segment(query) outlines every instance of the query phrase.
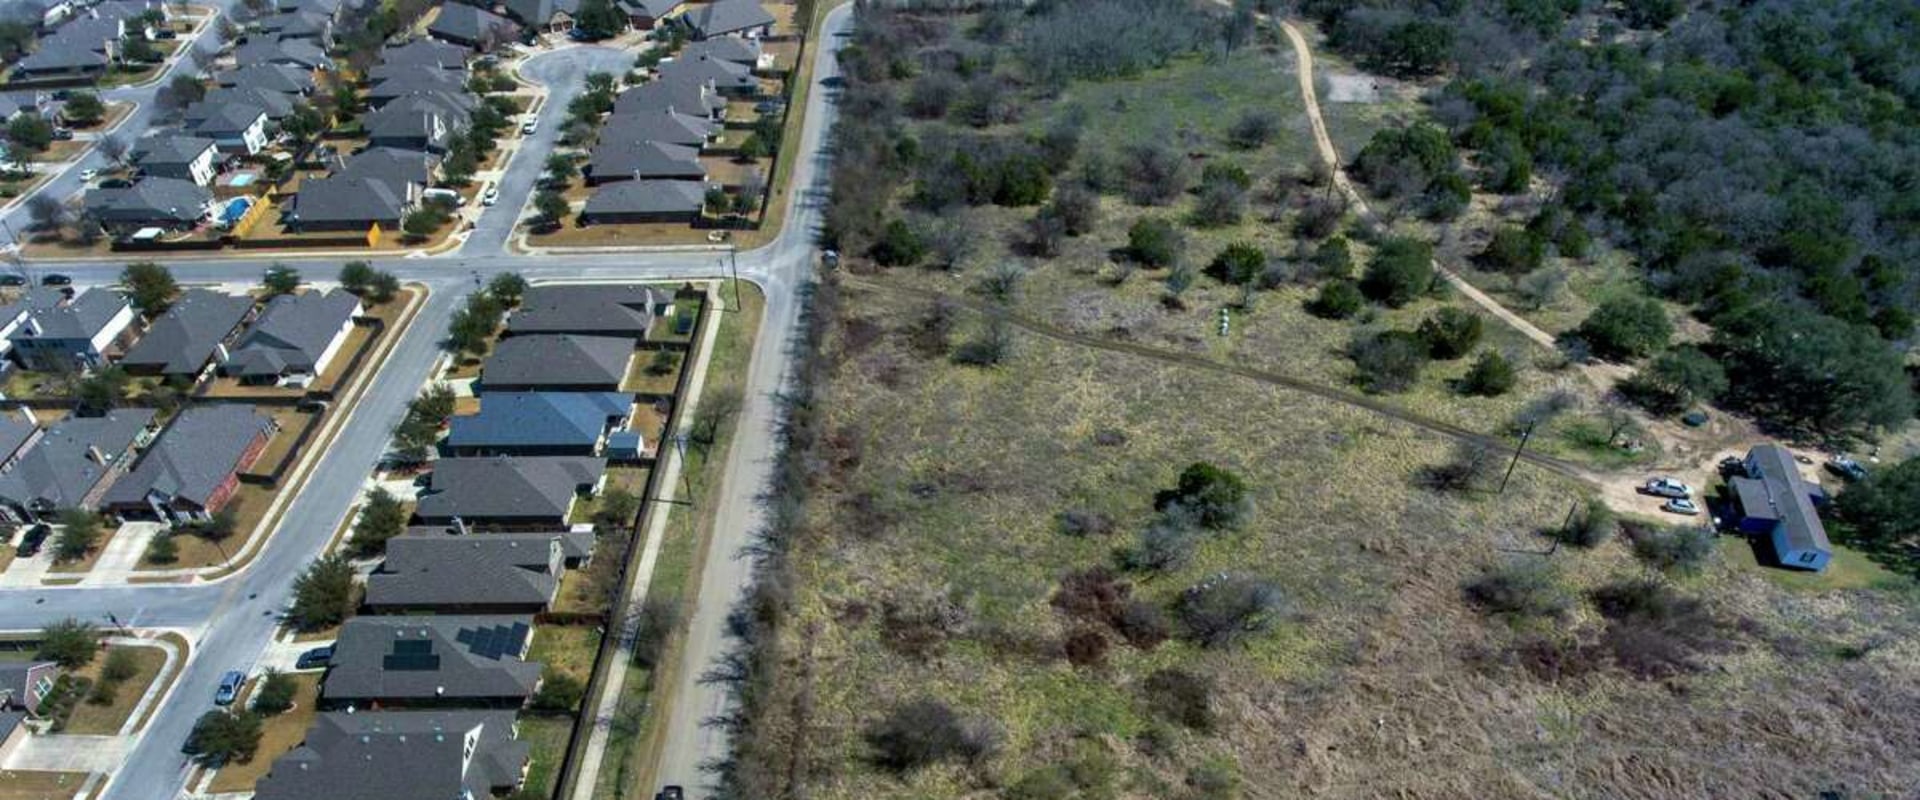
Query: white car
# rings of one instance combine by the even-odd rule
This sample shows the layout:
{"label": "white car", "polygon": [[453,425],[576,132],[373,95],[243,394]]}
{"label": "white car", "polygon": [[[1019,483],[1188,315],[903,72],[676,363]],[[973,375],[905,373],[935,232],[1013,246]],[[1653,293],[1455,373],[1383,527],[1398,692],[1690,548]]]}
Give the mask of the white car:
{"label": "white car", "polygon": [[89,168],[81,171],[79,174],[82,180],[86,182],[91,182],[99,176],[99,169]]}
{"label": "white car", "polygon": [[1656,477],[1648,481],[1640,490],[1644,493],[1661,497],[1685,499],[1692,494],[1691,488],[1684,483],[1669,477]]}
{"label": "white car", "polygon": [[539,123],[537,118],[530,118],[522,123],[520,130],[523,135],[532,135],[538,128]]}
{"label": "white car", "polygon": [[1700,508],[1691,500],[1683,498],[1673,498],[1668,500],[1661,506],[1662,510],[1672,513],[1689,516],[1700,514]]}
{"label": "white car", "polygon": [[482,196],[482,206],[492,206],[497,203],[499,196],[499,190],[497,186],[493,185],[489,185],[485,190]]}

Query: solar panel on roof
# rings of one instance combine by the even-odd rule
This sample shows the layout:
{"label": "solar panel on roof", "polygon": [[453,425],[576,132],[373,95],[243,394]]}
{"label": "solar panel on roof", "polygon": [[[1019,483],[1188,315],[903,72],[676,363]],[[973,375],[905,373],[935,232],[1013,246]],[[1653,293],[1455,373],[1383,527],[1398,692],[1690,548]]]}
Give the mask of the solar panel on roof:
{"label": "solar panel on roof", "polygon": [[431,671],[439,669],[440,657],[432,651],[432,642],[425,640],[404,640],[394,642],[392,652],[383,659],[383,668],[389,671]]}

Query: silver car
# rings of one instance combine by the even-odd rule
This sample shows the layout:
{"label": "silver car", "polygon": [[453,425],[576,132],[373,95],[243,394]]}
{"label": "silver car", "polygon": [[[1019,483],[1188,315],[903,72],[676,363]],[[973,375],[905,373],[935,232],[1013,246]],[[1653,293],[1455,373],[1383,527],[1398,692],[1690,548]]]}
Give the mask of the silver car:
{"label": "silver car", "polygon": [[1662,510],[1672,513],[1689,516],[1700,514],[1700,508],[1692,500],[1683,498],[1674,498],[1668,500],[1661,506]]}
{"label": "silver car", "polygon": [[1691,488],[1684,483],[1669,477],[1656,477],[1646,482],[1641,491],[1647,494],[1661,497],[1685,499],[1692,494]]}

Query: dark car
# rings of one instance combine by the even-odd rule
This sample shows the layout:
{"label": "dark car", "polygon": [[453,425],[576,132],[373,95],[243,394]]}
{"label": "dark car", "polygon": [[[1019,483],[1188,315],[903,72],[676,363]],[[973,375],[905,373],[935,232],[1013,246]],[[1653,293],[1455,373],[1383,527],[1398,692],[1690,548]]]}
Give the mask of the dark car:
{"label": "dark car", "polygon": [[69,286],[73,282],[71,277],[63,274],[56,273],[52,273],[43,277],[41,282],[43,286]]}
{"label": "dark car", "polygon": [[664,787],[660,792],[656,794],[655,800],[684,800],[684,791],[682,787],[675,785],[670,785]]}
{"label": "dark car", "polygon": [[66,128],[55,128],[52,134],[53,140],[66,141],[73,140],[75,136],[74,132],[70,129]]}
{"label": "dark car", "polygon": [[329,663],[334,653],[335,648],[331,645],[327,645],[308,650],[300,654],[296,661],[296,669],[302,670],[323,668]]}
{"label": "dark car", "polygon": [[245,680],[245,673],[235,670],[226,672],[223,676],[216,691],[214,702],[218,705],[230,705],[237,699],[239,691]]}
{"label": "dark car", "polygon": [[155,31],[155,38],[159,40],[171,40],[176,39],[178,35],[176,31],[167,28],[163,28]]}
{"label": "dark car", "polygon": [[5,275],[0,275],[0,287],[16,287],[25,286],[27,282],[24,276],[16,274],[9,274]]}
{"label": "dark car", "polygon": [[51,529],[48,525],[38,524],[29,529],[16,549],[16,557],[27,558],[37,555],[45,541],[50,537]]}

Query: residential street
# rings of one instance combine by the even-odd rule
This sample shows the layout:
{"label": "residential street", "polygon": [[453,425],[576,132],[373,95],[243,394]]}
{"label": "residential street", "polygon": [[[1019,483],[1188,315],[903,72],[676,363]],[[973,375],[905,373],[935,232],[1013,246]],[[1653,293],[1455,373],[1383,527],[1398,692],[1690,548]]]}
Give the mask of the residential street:
{"label": "residential street", "polygon": [[[178,686],[107,783],[103,798],[160,799],[180,796],[189,761],[179,751],[194,721],[212,706],[212,691],[222,671],[253,668],[267,651],[295,577],[323,550],[386,447],[390,432],[434,366],[447,320],[480,279],[497,272],[516,271],[530,280],[665,280],[722,277],[733,271],[710,252],[637,252],[566,256],[509,255],[505,243],[551,148],[566,104],[588,71],[631,64],[630,55],[602,47],[571,47],[534,58],[522,73],[532,81],[554,81],[538,133],[522,144],[503,180],[501,202],[484,214],[472,236],[457,251],[437,256],[374,259],[375,267],[430,287],[432,294],[398,342],[258,557],[236,576],[192,585],[0,588],[0,630],[33,630],[68,616],[104,624],[109,613],[129,627],[178,629],[195,645]],[[763,288],[767,313],[752,361],[739,441],[729,454],[720,522],[695,611],[676,708],[666,709],[671,727],[664,775],[693,789],[702,782],[697,764],[722,753],[726,742],[700,722],[725,700],[720,689],[693,681],[724,648],[723,619],[750,579],[749,564],[735,556],[760,517],[756,498],[768,475],[775,426],[773,399],[790,373],[789,341],[799,317],[826,185],[824,143],[834,115],[826,83],[838,70],[831,57],[852,20],[844,7],[828,17],[826,46],[809,52],[818,60],[797,162],[785,191],[794,193],[780,237],[763,248],[739,253],[737,275]],[[252,254],[237,258],[165,261],[181,284],[254,283],[275,261],[301,268],[309,279],[327,281],[351,255],[302,258]],[[126,259],[22,265],[32,276],[59,271],[81,285],[114,284]],[[107,92],[108,99],[138,102],[139,107],[118,130],[130,139],[153,123],[152,96],[165,77],[150,87]],[[41,189],[63,197],[80,189],[79,170],[102,160],[91,152]],[[16,232],[26,224],[24,201],[1,216]]]}

